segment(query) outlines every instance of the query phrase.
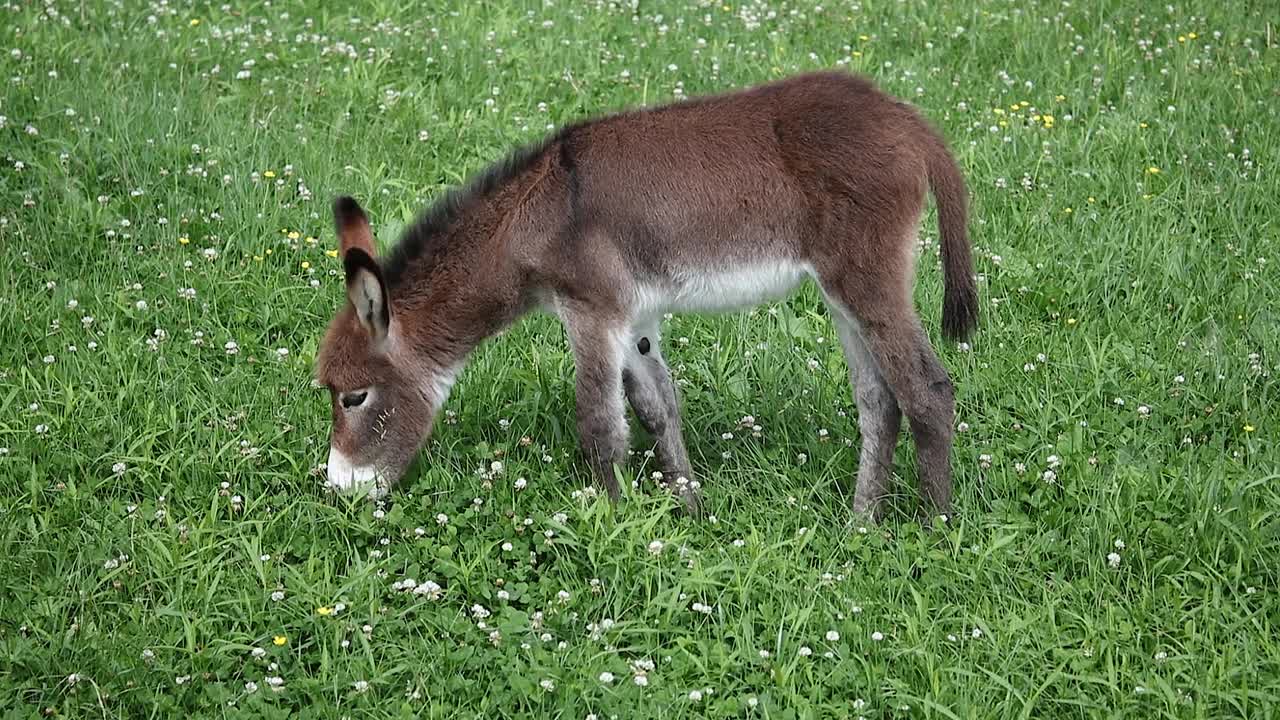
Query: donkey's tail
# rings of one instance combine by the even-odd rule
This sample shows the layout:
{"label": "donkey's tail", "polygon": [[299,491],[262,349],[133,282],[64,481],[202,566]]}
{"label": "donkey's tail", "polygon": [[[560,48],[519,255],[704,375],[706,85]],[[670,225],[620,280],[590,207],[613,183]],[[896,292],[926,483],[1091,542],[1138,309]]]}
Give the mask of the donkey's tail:
{"label": "donkey's tail", "polygon": [[964,179],[944,141],[930,128],[926,128],[929,138],[926,157],[928,182],[935,198],[938,210],[942,260],[944,273],[944,296],[942,316],[942,329],[944,337],[953,340],[963,340],[975,329],[978,321],[978,300],[970,245],[967,232],[967,192]]}

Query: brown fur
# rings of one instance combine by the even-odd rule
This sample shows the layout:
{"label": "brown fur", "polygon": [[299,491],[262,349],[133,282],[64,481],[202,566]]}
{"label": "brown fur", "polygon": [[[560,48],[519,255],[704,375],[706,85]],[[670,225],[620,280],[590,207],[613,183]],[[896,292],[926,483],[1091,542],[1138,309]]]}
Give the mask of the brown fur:
{"label": "brown fur", "polygon": [[[587,461],[612,497],[619,495],[612,467],[623,459],[627,440],[624,397],[657,441],[659,462],[690,506],[698,496],[679,429],[678,399],[661,354],[656,320],[662,299],[675,298],[673,309],[728,309],[753,302],[753,277],[766,284],[799,268],[816,281],[829,305],[855,381],[864,443],[854,508],[875,516],[883,495],[902,414],[906,414],[917,442],[922,492],[938,511],[949,510],[951,489],[949,463],[954,407],[952,383],[930,347],[912,303],[915,237],[929,188],[938,201],[945,286],[942,329],[948,338],[964,338],[977,324],[977,303],[968,239],[965,183],[943,141],[912,108],[885,95],[864,78],[831,72],[807,74],[741,91],[606,117],[570,126],[514,154],[426,212],[387,259],[366,264],[367,219],[352,199],[335,202],[335,218],[348,272],[349,302],[333,321],[321,347],[317,377],[334,391],[334,447],[395,480],[431,429],[451,376],[475,347],[537,306],[552,309],[565,324],[575,358],[579,432]],[[338,398],[371,385],[379,389],[356,421]],[[384,290],[385,336],[379,339],[378,288]],[[394,414],[375,434],[370,418]]]}

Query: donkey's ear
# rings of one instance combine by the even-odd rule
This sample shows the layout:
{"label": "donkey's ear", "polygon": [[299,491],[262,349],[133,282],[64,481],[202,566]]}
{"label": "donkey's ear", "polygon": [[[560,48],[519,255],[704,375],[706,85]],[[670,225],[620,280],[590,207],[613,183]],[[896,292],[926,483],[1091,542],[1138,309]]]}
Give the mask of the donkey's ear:
{"label": "donkey's ear", "polygon": [[334,201],[333,208],[335,225],[339,242],[339,252],[345,258],[352,249],[359,249],[372,258],[376,256],[371,229],[367,216],[356,200],[348,196],[341,196]]}
{"label": "donkey's ear", "polygon": [[385,282],[378,264],[369,253],[362,249],[354,247],[346,250],[343,260],[348,298],[355,310],[359,320],[375,341],[380,341],[386,338],[389,331],[391,315],[391,308]]}

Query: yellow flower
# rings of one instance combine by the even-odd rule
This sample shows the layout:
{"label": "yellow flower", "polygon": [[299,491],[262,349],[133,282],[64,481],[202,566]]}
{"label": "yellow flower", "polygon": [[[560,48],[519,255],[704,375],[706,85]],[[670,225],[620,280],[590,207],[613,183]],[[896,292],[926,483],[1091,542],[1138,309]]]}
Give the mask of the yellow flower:
{"label": "yellow flower", "polygon": [[1177,39],[1179,43],[1185,43],[1187,38],[1183,35],[1179,35]]}
{"label": "yellow flower", "polygon": [[869,36],[863,34],[858,36],[859,41],[864,41],[864,42],[869,40]]}
{"label": "yellow flower", "polygon": [[1064,214],[1071,214],[1074,210],[1070,207],[1066,207],[1063,211]]}
{"label": "yellow flower", "polygon": [[1066,96],[1061,94],[1059,94],[1055,96],[1055,101],[1060,102],[1062,102],[1066,100]]}
{"label": "yellow flower", "polygon": [[1145,129],[1149,127],[1147,123],[1145,122],[1140,122],[1139,125],[1140,128]]}
{"label": "yellow flower", "polygon": [[331,607],[325,606],[320,607],[316,608],[316,614],[323,616],[328,616],[332,614],[333,610]]}
{"label": "yellow flower", "polygon": [[1072,326],[1076,324],[1077,323],[1077,319],[1073,317],[1067,319],[1066,323],[1068,324],[1066,325]]}
{"label": "yellow flower", "polygon": [[186,245],[190,243],[189,237],[185,236],[180,236],[177,241],[182,245]]}
{"label": "yellow flower", "polygon": [[1029,102],[1024,100],[1025,101],[1020,101],[1018,104],[1019,106],[1024,108],[1029,106],[1030,104]]}
{"label": "yellow flower", "polygon": [[336,258],[338,255],[338,251],[330,249],[325,251],[326,256],[333,258]]}
{"label": "yellow flower", "polygon": [[1187,34],[1188,38],[1193,40],[1197,38],[1197,33],[1193,32],[1191,32]]}
{"label": "yellow flower", "polygon": [[288,239],[295,240],[299,239],[300,235],[299,231],[290,231],[287,235]]}
{"label": "yellow flower", "polygon": [[287,642],[286,636],[282,635],[277,635],[273,637],[273,644],[276,646],[284,646]]}
{"label": "yellow flower", "polygon": [[1147,168],[1146,173],[1152,175],[1159,175],[1161,171],[1158,167],[1152,166]]}
{"label": "yellow flower", "polygon": [[1003,108],[994,108],[993,113],[998,116],[1001,116],[1005,114],[1005,112]]}
{"label": "yellow flower", "polygon": [[276,175],[273,170],[268,170],[263,173],[263,176],[269,179],[275,177]]}
{"label": "yellow flower", "polygon": [[1012,111],[1016,111],[1020,109],[1020,105],[1018,103],[1015,103],[1011,104],[1009,109]]}
{"label": "yellow flower", "polygon": [[860,51],[854,51],[851,53],[853,57],[860,57],[862,56],[862,52]]}
{"label": "yellow flower", "polygon": [[1091,196],[1090,196],[1088,197],[1087,198],[1087,202],[1091,204],[1095,202],[1095,198]]}
{"label": "yellow flower", "polygon": [[198,19],[194,19],[194,18],[189,21],[189,26],[191,27],[195,27],[199,25],[201,21]]}
{"label": "yellow flower", "polygon": [[309,236],[306,238],[306,242],[313,245],[317,243],[319,239],[313,236]]}
{"label": "yellow flower", "polygon": [[265,252],[267,255],[271,255],[273,253],[273,249],[268,248]]}
{"label": "yellow flower", "polygon": [[259,255],[254,255],[253,258],[254,260],[259,262],[263,261],[263,257]]}
{"label": "yellow flower", "polygon": [[309,261],[303,261],[301,264],[302,269],[308,269],[312,266],[311,265]]}
{"label": "yellow flower", "polygon": [[1251,433],[1255,431],[1255,427],[1250,424],[1245,424],[1243,428],[1245,433]]}

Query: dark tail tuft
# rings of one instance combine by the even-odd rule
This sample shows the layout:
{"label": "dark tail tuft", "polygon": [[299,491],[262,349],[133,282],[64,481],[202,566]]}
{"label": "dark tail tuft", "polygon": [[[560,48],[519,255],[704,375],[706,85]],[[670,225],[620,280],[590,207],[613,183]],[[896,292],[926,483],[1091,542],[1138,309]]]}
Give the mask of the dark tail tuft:
{"label": "dark tail tuft", "polygon": [[928,178],[938,209],[945,286],[942,316],[942,330],[945,338],[957,341],[966,339],[977,327],[979,311],[976,286],[967,229],[967,191],[963,177],[945,143],[930,129],[931,142],[927,160]]}

